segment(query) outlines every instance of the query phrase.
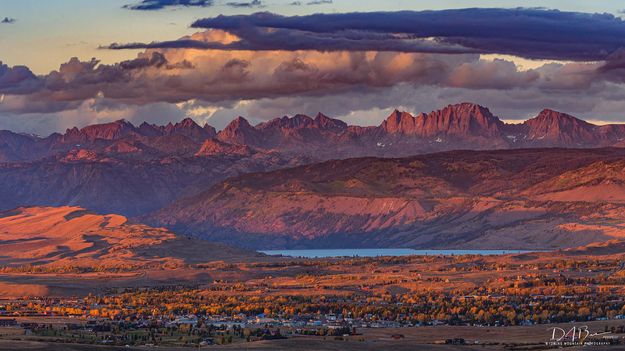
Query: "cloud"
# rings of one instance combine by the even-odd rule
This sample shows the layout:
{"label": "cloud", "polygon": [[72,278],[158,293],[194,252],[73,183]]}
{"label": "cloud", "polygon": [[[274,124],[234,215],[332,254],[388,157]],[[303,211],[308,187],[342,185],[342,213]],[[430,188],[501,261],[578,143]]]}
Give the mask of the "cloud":
{"label": "cloud", "polygon": [[25,66],[18,66],[10,67],[0,61],[0,90],[4,94],[27,94],[35,91],[41,88],[41,83],[37,77]]}
{"label": "cloud", "polygon": [[169,7],[208,7],[213,6],[214,2],[213,0],[143,0],[135,5],[131,4],[123,6],[123,8],[134,10],[141,10],[145,11],[156,10],[160,10]]}
{"label": "cloud", "polygon": [[303,34],[299,31],[276,29],[270,30],[253,27],[246,27],[238,31],[231,30],[227,32],[237,37],[236,41],[225,43],[194,39],[187,37],[176,40],[150,43],[132,43],[122,44],[114,43],[105,48],[114,50],[137,49],[162,49],[179,48],[213,50],[242,51],[288,51],[311,50],[326,52],[359,51],[378,51],[416,53],[444,53],[453,54],[482,53],[482,51],[451,43],[443,43],[429,39],[396,40],[398,35],[392,34],[369,32],[355,32],[343,35],[331,35],[311,33]]}
{"label": "cloud", "polygon": [[0,23],[5,24],[12,24],[16,22],[16,19],[12,18],[6,17],[0,21]]}
{"label": "cloud", "polygon": [[[5,65],[0,67],[0,94],[7,95],[0,107],[0,112],[25,113],[40,113],[75,109],[85,100],[99,98],[110,103],[145,105],[159,102],[178,103],[193,100],[224,106],[243,100],[272,99],[282,97],[305,97],[324,96],[391,87],[396,85],[464,88],[479,90],[484,89],[561,91],[578,92],[607,82],[597,72],[602,63],[549,64],[534,70],[520,70],[514,62],[500,59],[486,60],[475,54],[452,55],[423,53],[344,51],[323,52],[315,51],[250,51],[204,50],[170,48],[146,50],[135,59],[110,65],[100,64],[98,60],[83,61],[73,58],[48,75],[35,76],[25,67],[9,67]],[[223,31],[210,30],[191,36],[187,40],[212,42],[224,45],[235,42],[237,38]]]}
{"label": "cloud", "polygon": [[625,83],[625,49],[620,49],[615,52],[611,54],[603,64],[597,70],[602,79],[620,83]]}
{"label": "cloud", "polygon": [[516,87],[528,86],[540,79],[541,75],[538,70],[519,71],[513,62],[500,59],[496,59],[492,61],[481,60],[476,62],[465,62],[454,68],[452,72],[449,74],[448,85],[452,87],[458,87],[480,89],[496,88],[499,89],[510,89]]}
{"label": "cloud", "polygon": [[[310,1],[305,4],[309,6],[315,5],[332,4],[333,4],[333,0],[317,0],[313,1]],[[299,6],[303,5],[302,1],[294,1],[288,4],[291,6]]]}
{"label": "cloud", "polygon": [[[477,55],[449,55],[414,53],[370,52],[259,52],[170,49],[159,51],[149,50],[135,59],[112,65],[102,65],[97,60],[83,61],[72,59],[47,75],[36,77],[23,68],[0,65],[0,95],[5,94],[0,106],[0,128],[43,134],[73,126],[105,122],[123,118],[139,123],[144,119],[161,123],[180,120],[186,116],[222,128],[237,114],[258,122],[287,114],[306,113],[312,115],[319,111],[335,117],[341,117],[355,124],[378,124],[394,107],[417,113],[429,111],[451,103],[463,101],[473,101],[489,107],[502,118],[517,119],[532,117],[542,108],[554,108],[582,117],[605,120],[624,120],[625,85],[607,79],[598,79],[598,69],[603,63],[548,64],[532,70],[520,70],[513,62],[499,59],[486,60]],[[214,32],[210,37],[215,39],[221,36]],[[224,35],[221,40],[225,42],[231,39]]]}
{"label": "cloud", "polygon": [[228,2],[224,4],[227,6],[238,8],[247,8],[260,7],[264,7],[262,1],[258,0],[251,0],[253,1],[245,2]]}
{"label": "cloud", "polygon": [[[39,135],[46,136],[53,132],[63,132],[67,129],[76,126],[80,128],[92,124],[106,123],[117,120],[124,119],[136,125],[140,125],[143,121],[164,125],[171,121],[178,122],[187,116],[186,111],[168,103],[157,103],[139,106],[135,105],[110,105],[96,98],[84,101],[71,110],[55,112],[36,112],[17,115],[6,113],[0,114],[0,130],[5,129],[17,132],[31,133]],[[203,122],[197,118],[198,122]]]}
{"label": "cloud", "polygon": [[[59,69],[43,76],[35,76],[28,68],[21,66],[9,67],[0,63],[0,94],[6,95],[0,106],[0,112],[7,111],[24,113],[51,112],[75,109],[84,101],[104,95],[108,98],[123,103],[142,104],[150,102],[158,102],[161,98],[167,101],[166,94],[154,94],[151,88],[158,84],[159,78],[165,80],[170,71],[182,72],[188,70],[193,70],[193,65],[185,59],[172,64],[161,54],[157,52],[139,55],[136,59],[124,61],[113,65],[104,65],[95,59],[88,61],[81,61],[76,57],[61,65]],[[175,77],[171,78],[167,84],[175,84]]]}
{"label": "cloud", "polygon": [[414,85],[410,83],[401,83],[390,87],[355,89],[338,94],[318,95],[283,96],[236,101],[228,103],[215,103],[192,100],[177,105],[163,102],[143,105],[119,104],[101,97],[87,100],[71,110],[47,113],[42,112],[21,114],[0,113],[0,128],[45,135],[53,131],[63,131],[68,127],[107,122],[123,118],[138,124],[145,120],[151,123],[165,124],[169,121],[178,121],[185,117],[193,117],[199,124],[208,123],[219,129],[223,128],[236,116],[244,116],[254,124],[273,118],[301,113],[314,116],[319,110],[332,117],[340,118],[352,124],[367,125],[377,125],[396,108],[414,113],[431,111],[455,102],[470,101],[489,107],[494,114],[505,119],[524,119],[534,117],[543,107],[567,112],[584,119],[625,122],[625,87],[616,84],[605,87],[594,87],[583,92],[555,91],[548,94],[536,87],[521,89],[476,89],[430,85]]}
{"label": "cloud", "polygon": [[[412,52],[436,52],[455,51],[487,53],[505,54],[534,59],[589,61],[604,60],[612,53],[625,45],[625,22],[610,14],[596,14],[538,9],[534,8],[500,9],[471,8],[433,11],[415,11],[320,14],[301,16],[283,16],[265,12],[249,15],[221,16],[197,20],[192,26],[196,28],[218,29],[230,32],[239,37],[242,41],[220,48],[236,50],[304,50],[339,51],[382,50]],[[165,42],[162,47],[172,47],[172,42]],[[196,43],[187,42],[197,49]],[[149,47],[159,47],[155,42]],[[210,43],[206,48],[211,49]]]}
{"label": "cloud", "polygon": [[[260,118],[291,112],[315,113],[315,109],[340,116],[373,118],[372,112],[402,106],[420,111],[434,102],[439,106],[459,101],[474,101],[496,107],[514,117],[545,107],[560,108],[572,113],[614,113],[600,118],[604,120],[615,118],[620,99],[625,100],[625,51],[614,49],[625,37],[620,36],[621,21],[608,15],[590,15],[531,9],[497,10],[463,10],[350,14],[324,14],[296,17],[287,17],[264,13],[247,16],[221,16],[197,22],[210,29],[169,42],[146,44],[113,44],[114,48],[130,47],[147,49],[134,59],[112,64],[103,64],[96,60],[82,61],[74,57],[49,74],[36,76],[27,67],[0,65],[0,116],[58,116],[70,120],[71,111],[110,112],[99,116],[118,116],[118,109],[135,110],[149,106],[180,105],[213,120],[226,121],[235,113],[246,111]],[[514,59],[494,59],[481,53],[504,51],[513,48],[526,56],[542,47],[545,53],[563,58],[606,56],[600,60],[549,63],[533,69],[521,69]],[[520,18],[481,23],[494,13],[515,14]],[[566,18],[588,19],[579,23],[587,32],[570,31]],[[518,23],[538,25],[516,33]],[[406,18],[421,18],[407,24]],[[449,19],[439,17],[444,12],[450,15]],[[563,26],[557,31],[554,27],[558,22]],[[586,50],[580,47],[594,41]],[[613,27],[614,33],[608,35],[608,29]],[[369,20],[368,28],[361,22]],[[434,20],[444,21],[442,27]]]}

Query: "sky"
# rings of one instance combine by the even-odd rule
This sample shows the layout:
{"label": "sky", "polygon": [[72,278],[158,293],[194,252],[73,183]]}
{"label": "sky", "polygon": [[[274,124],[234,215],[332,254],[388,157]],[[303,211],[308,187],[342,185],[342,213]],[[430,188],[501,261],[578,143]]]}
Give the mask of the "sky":
{"label": "sky", "polygon": [[285,115],[322,113],[361,125],[378,125],[395,107],[413,113],[426,112],[466,100],[482,104],[504,120],[519,120],[532,117],[544,108],[553,108],[596,123],[625,122],[625,42],[624,7],[616,1],[462,1],[264,0],[0,0],[0,128],[45,135],[68,128],[124,118],[134,123],[166,123],[187,117],[222,128],[238,114],[257,122]]}

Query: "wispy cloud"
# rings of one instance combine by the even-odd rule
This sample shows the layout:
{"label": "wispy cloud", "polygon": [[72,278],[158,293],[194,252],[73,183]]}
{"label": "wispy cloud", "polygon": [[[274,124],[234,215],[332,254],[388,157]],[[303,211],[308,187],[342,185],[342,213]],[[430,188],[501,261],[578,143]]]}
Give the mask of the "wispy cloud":
{"label": "wispy cloud", "polygon": [[[311,6],[312,5],[314,5],[333,4],[333,0],[313,0],[315,1],[310,1],[304,4]],[[288,4],[291,6],[302,6],[304,3],[301,1],[294,1]]]}
{"label": "wispy cloud", "polygon": [[307,3],[307,5],[317,5],[328,4],[332,4],[333,2],[333,0],[315,0]]}
{"label": "wispy cloud", "polygon": [[264,4],[259,0],[251,0],[253,1],[245,2],[228,2],[224,4],[227,6],[238,8],[251,8],[256,7],[261,8],[259,7],[264,7]]}
{"label": "wispy cloud", "polygon": [[169,7],[209,7],[214,5],[214,0],[142,0],[141,2],[134,4],[125,5],[124,8],[132,10],[141,10],[145,11],[156,10],[160,10]]}

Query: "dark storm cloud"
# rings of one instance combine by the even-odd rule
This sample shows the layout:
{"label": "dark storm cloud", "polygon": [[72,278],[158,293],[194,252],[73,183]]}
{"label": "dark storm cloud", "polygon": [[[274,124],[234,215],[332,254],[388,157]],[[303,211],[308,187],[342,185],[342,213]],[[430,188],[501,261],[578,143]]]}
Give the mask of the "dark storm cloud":
{"label": "dark storm cloud", "polygon": [[140,2],[135,4],[124,5],[124,8],[132,10],[142,10],[146,11],[153,10],[160,10],[169,7],[175,7],[179,6],[188,7],[208,7],[214,4],[214,0],[144,0]]}
{"label": "dark storm cloud", "polygon": [[12,24],[16,22],[16,19],[12,18],[6,17],[0,21],[0,23],[5,24]]}
{"label": "dark storm cloud", "polygon": [[218,42],[188,39],[184,39],[160,42],[144,43],[132,43],[124,44],[114,43],[105,48],[114,50],[135,49],[202,49],[240,51],[271,51],[284,50],[288,51],[311,50],[328,52],[345,51],[377,51],[419,53],[446,53],[450,54],[473,53],[482,53],[482,51],[453,44],[421,39],[397,40],[396,35],[384,33],[346,33],[342,35],[321,35],[314,33],[308,33],[304,35],[297,31],[279,29],[268,32],[264,29],[254,28],[246,28],[240,31],[232,32],[243,40],[226,44]]}
{"label": "dark storm cloud", "polygon": [[[192,26],[196,28],[217,29],[228,31],[241,38],[241,42],[236,42],[219,48],[234,50],[306,50],[315,49],[323,51],[343,50],[348,51],[371,50],[375,51],[432,52],[433,46],[444,52],[450,48],[463,48],[467,52],[509,54],[527,58],[587,61],[603,60],[620,48],[625,46],[625,22],[610,14],[595,14],[538,9],[484,9],[472,8],[434,11],[416,11],[321,14],[302,16],[283,16],[265,12],[250,15],[222,16],[197,20]],[[178,45],[199,48],[204,45],[209,49],[214,48],[209,44],[202,44],[187,41]],[[143,47],[174,47],[174,42],[144,44]],[[141,44],[132,44],[129,48],[138,48]],[[115,49],[126,48],[122,45],[115,45]]]}
{"label": "dark storm cloud", "polygon": [[619,49],[608,57],[606,60],[597,70],[598,75],[599,75],[606,80],[616,82],[625,83],[625,49]]}
{"label": "dark storm cloud", "polygon": [[[100,49],[122,50],[127,49],[178,49],[176,48],[185,49],[205,49],[228,50],[234,50],[232,45],[228,45],[216,42],[207,42],[198,40],[186,39],[179,39],[181,40],[147,43],[129,43],[125,44],[113,43],[106,47],[100,47]],[[241,44],[238,50],[249,50],[252,48]]]}

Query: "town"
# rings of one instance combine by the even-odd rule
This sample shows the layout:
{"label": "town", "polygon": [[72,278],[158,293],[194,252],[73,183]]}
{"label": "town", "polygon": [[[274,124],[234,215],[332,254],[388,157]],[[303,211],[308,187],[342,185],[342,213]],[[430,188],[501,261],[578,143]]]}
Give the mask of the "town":
{"label": "town", "polygon": [[[600,328],[610,334],[610,343],[620,343],[625,327],[625,277],[620,259],[575,259],[537,260],[521,263],[515,258],[468,256],[422,256],[304,260],[300,259],[210,266],[216,273],[239,272],[251,269],[264,272],[264,277],[253,279],[235,279],[217,278],[197,286],[162,286],[110,289],[102,293],[78,297],[22,297],[4,300],[0,304],[0,337],[68,343],[124,345],[202,346],[266,340],[277,340],[299,336],[339,339],[364,340],[367,330],[376,329],[403,330],[441,326],[460,326],[505,328],[575,322],[608,323]],[[459,338],[436,340],[451,343],[476,342]],[[189,266],[194,270],[208,270],[208,266]],[[370,274],[355,273],[364,269]],[[393,334],[399,338],[404,333]]]}

